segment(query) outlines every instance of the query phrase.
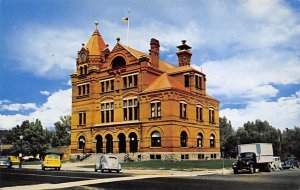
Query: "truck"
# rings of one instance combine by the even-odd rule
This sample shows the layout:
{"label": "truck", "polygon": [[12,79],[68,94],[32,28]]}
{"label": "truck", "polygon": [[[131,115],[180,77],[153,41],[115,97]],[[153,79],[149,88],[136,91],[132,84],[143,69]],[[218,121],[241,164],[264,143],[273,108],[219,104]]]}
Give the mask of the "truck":
{"label": "truck", "polygon": [[274,156],[273,155],[273,148],[271,143],[255,143],[251,144],[242,144],[237,146],[238,152],[238,160],[233,163],[232,167],[234,174],[236,174],[241,170],[245,170],[252,174],[258,169],[261,171],[267,171],[271,172],[272,168],[272,164]]}

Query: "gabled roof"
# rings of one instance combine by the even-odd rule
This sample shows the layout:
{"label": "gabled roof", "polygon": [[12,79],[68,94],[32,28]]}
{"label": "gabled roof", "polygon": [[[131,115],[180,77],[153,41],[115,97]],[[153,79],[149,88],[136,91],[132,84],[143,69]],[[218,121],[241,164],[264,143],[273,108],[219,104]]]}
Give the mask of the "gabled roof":
{"label": "gabled roof", "polygon": [[165,73],[160,76],[146,89],[142,92],[157,91],[155,90],[170,89],[178,89],[184,91],[189,92],[184,86],[175,79],[169,76]]}
{"label": "gabled roof", "polygon": [[[130,47],[125,46],[121,44],[119,44],[134,56],[137,58],[142,57],[140,56],[145,56],[150,59],[150,58],[149,54],[146,54]],[[175,68],[175,66],[162,60],[159,60],[159,70],[166,72],[166,71],[170,69]]]}
{"label": "gabled roof", "polygon": [[175,67],[167,70],[166,72],[170,75],[177,73],[182,73],[190,71],[193,71],[198,73],[202,73],[204,75],[206,75],[196,69],[188,65],[184,65],[186,66]]}
{"label": "gabled roof", "polygon": [[85,48],[89,50],[89,55],[100,55],[102,50],[106,48],[106,46],[104,40],[103,41],[102,37],[99,32],[97,28],[89,40],[85,47]]}

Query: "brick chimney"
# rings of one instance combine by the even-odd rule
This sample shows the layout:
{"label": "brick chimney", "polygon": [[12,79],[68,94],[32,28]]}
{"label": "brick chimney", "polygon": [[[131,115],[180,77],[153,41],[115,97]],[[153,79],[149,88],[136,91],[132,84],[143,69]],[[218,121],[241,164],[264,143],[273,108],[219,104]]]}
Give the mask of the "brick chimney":
{"label": "brick chimney", "polygon": [[151,63],[152,67],[157,68],[159,67],[159,49],[160,45],[158,40],[154,38],[152,38],[150,42],[150,47],[151,47],[150,51]]}
{"label": "brick chimney", "polygon": [[191,65],[190,64],[190,62],[192,54],[190,51],[191,47],[190,46],[186,44],[186,40],[182,40],[182,45],[176,47],[179,49],[177,53],[179,66]]}

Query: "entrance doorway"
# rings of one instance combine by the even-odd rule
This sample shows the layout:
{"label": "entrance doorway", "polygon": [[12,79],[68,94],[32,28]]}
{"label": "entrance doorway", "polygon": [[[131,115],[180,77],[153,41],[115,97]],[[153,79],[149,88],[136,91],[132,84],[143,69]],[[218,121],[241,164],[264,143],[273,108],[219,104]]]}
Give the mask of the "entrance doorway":
{"label": "entrance doorway", "polygon": [[126,138],[124,134],[122,133],[118,135],[119,143],[119,153],[126,153]]}
{"label": "entrance doorway", "polygon": [[138,146],[137,135],[135,133],[131,133],[129,134],[130,142],[130,152],[137,152],[138,148]]}

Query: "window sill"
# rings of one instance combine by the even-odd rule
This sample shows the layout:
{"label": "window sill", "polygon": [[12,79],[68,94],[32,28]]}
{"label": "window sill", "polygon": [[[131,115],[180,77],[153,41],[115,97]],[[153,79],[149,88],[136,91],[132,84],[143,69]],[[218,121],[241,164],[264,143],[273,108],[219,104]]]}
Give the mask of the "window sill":
{"label": "window sill", "polygon": [[185,149],[190,148],[188,147],[179,147]]}
{"label": "window sill", "polygon": [[160,120],[161,118],[161,116],[157,117],[153,117],[147,118],[150,120]]}
{"label": "window sill", "polygon": [[78,128],[86,127],[86,124],[80,124],[82,125],[77,125]]}
{"label": "window sill", "polygon": [[138,85],[136,86],[128,87],[124,88],[124,86],[122,90],[126,90],[136,88],[138,87]]}
{"label": "window sill", "polygon": [[186,117],[180,117],[182,116],[178,117],[183,120],[188,120],[188,118]]}
{"label": "window sill", "polygon": [[153,146],[149,147],[152,149],[161,149],[163,147],[159,146],[161,147],[151,147]]}
{"label": "window sill", "polygon": [[196,122],[200,123],[204,123],[204,121],[202,120],[196,120]]}
{"label": "window sill", "polygon": [[86,95],[79,95],[75,98],[80,99],[89,97],[89,94],[84,94]]}
{"label": "window sill", "polygon": [[100,94],[104,94],[114,92],[114,90],[112,90],[108,91],[100,92]]}

